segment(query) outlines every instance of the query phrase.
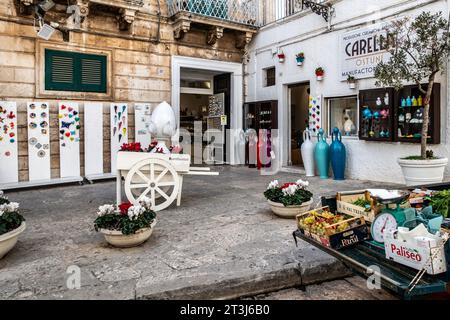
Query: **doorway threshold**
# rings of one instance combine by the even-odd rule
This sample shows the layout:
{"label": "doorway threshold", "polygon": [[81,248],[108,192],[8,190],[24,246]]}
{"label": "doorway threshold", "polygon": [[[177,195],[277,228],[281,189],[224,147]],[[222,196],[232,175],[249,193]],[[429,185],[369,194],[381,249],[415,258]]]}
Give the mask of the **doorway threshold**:
{"label": "doorway threshold", "polygon": [[290,166],[288,167],[282,167],[280,171],[283,172],[289,173],[302,174],[306,174],[306,173],[305,169],[301,167],[296,167]]}

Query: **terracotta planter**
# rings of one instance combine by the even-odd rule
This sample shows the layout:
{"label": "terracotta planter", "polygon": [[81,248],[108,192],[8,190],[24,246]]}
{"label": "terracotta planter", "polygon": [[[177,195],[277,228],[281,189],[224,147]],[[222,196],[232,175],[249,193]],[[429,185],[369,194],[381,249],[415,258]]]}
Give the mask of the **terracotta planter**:
{"label": "terracotta planter", "polygon": [[272,212],[276,215],[283,218],[294,218],[299,214],[304,213],[310,210],[310,208],[313,202],[313,199],[309,200],[311,201],[306,202],[301,205],[289,206],[285,206],[281,203],[275,202],[268,200],[268,202],[271,207]]}
{"label": "terracotta planter", "polygon": [[127,235],[123,235],[122,232],[113,230],[100,229],[100,231],[104,236],[106,241],[114,247],[125,248],[133,247],[138,246],[148,240],[152,234],[154,228],[156,224],[156,218],[152,223],[150,228],[145,228],[138,230],[135,234]]}
{"label": "terracotta planter", "polygon": [[445,168],[448,163],[448,158],[439,158],[441,159],[423,160],[414,160],[398,159],[398,162],[402,169],[402,170],[406,185],[409,186],[438,183],[443,181],[444,174]]}
{"label": "terracotta planter", "polygon": [[26,224],[27,223],[23,222],[22,223],[18,228],[2,235],[0,235],[0,259],[4,257],[16,244],[19,236],[26,228]]}

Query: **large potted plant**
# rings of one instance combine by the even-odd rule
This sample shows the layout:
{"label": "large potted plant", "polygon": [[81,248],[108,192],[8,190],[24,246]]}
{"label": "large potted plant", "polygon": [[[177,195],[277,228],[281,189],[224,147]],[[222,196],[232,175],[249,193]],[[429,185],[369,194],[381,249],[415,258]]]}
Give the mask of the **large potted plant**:
{"label": "large potted plant", "polygon": [[100,231],[104,236],[106,241],[110,244],[116,247],[120,247],[124,248],[138,246],[147,240],[151,235],[156,224],[156,215],[151,208],[151,202],[149,198],[143,197],[139,202],[139,204],[134,206],[130,203],[123,203],[117,208],[113,205],[107,204],[99,207],[98,216],[94,222],[95,231]]}
{"label": "large potted plant", "polygon": [[307,190],[309,183],[300,179],[296,182],[292,182],[279,185],[278,179],[270,182],[264,194],[270,206],[273,213],[284,218],[295,218],[296,215],[303,213],[309,210],[313,201],[311,192]]}
{"label": "large potted plant", "polygon": [[26,226],[24,217],[19,213],[19,204],[15,202],[11,202],[4,196],[2,191],[0,191],[0,259],[2,258],[16,245],[19,235],[25,230]]}
{"label": "large potted plant", "polygon": [[[381,86],[391,86],[398,90],[403,87],[404,82],[412,82],[417,85],[421,93],[425,96],[422,129],[420,154],[398,159],[407,185],[425,184],[442,182],[445,168],[448,162],[447,158],[434,156],[432,151],[427,150],[427,137],[428,139],[430,101],[436,74],[442,73],[447,62],[450,51],[449,34],[449,21],[443,17],[441,12],[433,14],[429,12],[423,12],[414,19],[406,18],[394,21],[391,25],[386,28],[388,35],[386,43],[386,47],[391,56],[387,62],[380,62],[375,69],[376,85]],[[428,82],[426,87],[422,85],[424,81]]]}

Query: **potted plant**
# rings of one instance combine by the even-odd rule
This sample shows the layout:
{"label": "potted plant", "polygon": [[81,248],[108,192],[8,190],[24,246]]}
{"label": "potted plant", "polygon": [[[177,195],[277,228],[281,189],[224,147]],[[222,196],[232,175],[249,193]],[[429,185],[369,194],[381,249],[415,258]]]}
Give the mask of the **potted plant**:
{"label": "potted plant", "polygon": [[[376,85],[381,86],[392,86],[397,90],[401,89],[404,82],[414,82],[418,87],[420,92],[425,95],[421,139],[421,145],[420,154],[398,159],[407,185],[425,184],[442,182],[448,159],[443,157],[436,157],[427,148],[428,129],[430,121],[429,117],[430,101],[436,74],[443,72],[450,52],[449,33],[449,21],[443,17],[441,12],[433,14],[429,12],[423,12],[413,20],[409,17],[395,21],[387,29],[389,36],[386,46],[391,56],[387,62],[380,62],[375,69]],[[427,82],[427,87],[422,85],[423,80]]]}
{"label": "potted plant", "polygon": [[315,72],[317,80],[318,81],[322,81],[323,79],[324,73],[324,69],[321,67],[317,67],[319,68],[316,68]]}
{"label": "potted plant", "polygon": [[302,66],[305,59],[304,53],[302,52],[301,52],[297,54],[296,57],[296,61],[298,66]]}
{"label": "potted plant", "polygon": [[347,83],[348,83],[350,89],[355,89],[356,87],[356,80],[354,76],[348,75],[347,79]]}
{"label": "potted plant", "polygon": [[156,215],[151,208],[152,206],[151,201],[148,197],[143,197],[136,206],[129,203],[123,203],[117,208],[113,205],[107,204],[99,207],[98,216],[94,222],[95,230],[101,232],[104,236],[106,241],[113,246],[124,248],[138,246],[147,240],[151,235],[156,224]]}
{"label": "potted plant", "polygon": [[19,236],[25,229],[26,225],[24,217],[19,213],[19,204],[15,202],[10,202],[6,196],[0,190],[0,259],[4,257],[16,244]]}
{"label": "potted plant", "polygon": [[281,51],[280,50],[277,54],[278,59],[280,63],[283,63],[285,60],[285,54]]}
{"label": "potted plant", "polygon": [[296,182],[286,183],[280,186],[277,179],[271,182],[264,193],[273,213],[284,218],[293,218],[297,215],[305,212],[309,210],[313,201],[311,192],[307,190],[309,183],[300,179]]}

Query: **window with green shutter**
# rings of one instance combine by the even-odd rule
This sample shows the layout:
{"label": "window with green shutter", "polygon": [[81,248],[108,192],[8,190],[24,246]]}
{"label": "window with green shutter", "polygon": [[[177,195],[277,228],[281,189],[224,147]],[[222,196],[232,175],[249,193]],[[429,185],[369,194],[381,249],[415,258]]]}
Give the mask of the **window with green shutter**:
{"label": "window with green shutter", "polygon": [[53,50],[47,49],[45,51],[45,89],[52,91],[65,91],[86,92],[107,93],[107,81],[106,56]]}

